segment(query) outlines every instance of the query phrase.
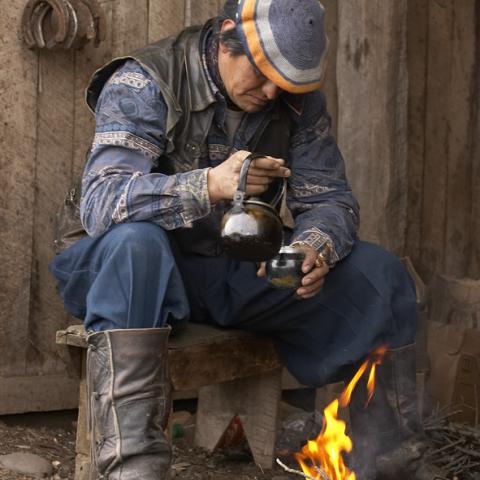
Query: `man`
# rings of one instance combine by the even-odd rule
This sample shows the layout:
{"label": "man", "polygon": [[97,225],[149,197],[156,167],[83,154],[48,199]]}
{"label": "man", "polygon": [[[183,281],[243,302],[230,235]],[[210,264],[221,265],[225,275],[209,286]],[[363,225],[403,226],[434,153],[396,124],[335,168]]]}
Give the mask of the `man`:
{"label": "man", "polygon": [[[96,115],[96,133],[82,180],[81,218],[89,237],[82,238],[56,257],[51,267],[68,311],[84,320],[89,344],[87,368],[91,410],[98,438],[91,451],[100,478],[157,480],[167,478],[171,453],[163,432],[170,402],[165,366],[169,326],[179,330],[187,319],[259,332],[273,337],[285,365],[304,384],[317,386],[349,377],[370,350],[384,343],[391,349],[380,372],[377,401],[364,411],[361,388],[353,399],[352,427],[360,445],[366,438],[372,453],[357,466],[358,479],[377,479],[377,462],[412,446],[424,443],[416,410],[414,380],[415,295],[411,280],[399,261],[380,247],[357,241],[358,207],[345,178],[343,160],[329,131],[330,124],[321,87],[328,44],[324,31],[324,11],[317,0],[228,0],[218,18],[115,60],[95,73],[87,92],[87,102]],[[284,235],[287,242],[305,252],[302,286],[295,292],[276,289],[265,280],[265,267],[229,258],[222,251],[219,239],[220,223],[237,188],[240,168],[251,151],[264,156],[254,159],[247,180],[247,194],[269,199],[284,178],[288,179],[287,204],[295,223]],[[422,462],[411,462],[402,452],[402,464],[395,467],[389,478],[433,478]],[[394,379],[404,378],[401,391]]]}

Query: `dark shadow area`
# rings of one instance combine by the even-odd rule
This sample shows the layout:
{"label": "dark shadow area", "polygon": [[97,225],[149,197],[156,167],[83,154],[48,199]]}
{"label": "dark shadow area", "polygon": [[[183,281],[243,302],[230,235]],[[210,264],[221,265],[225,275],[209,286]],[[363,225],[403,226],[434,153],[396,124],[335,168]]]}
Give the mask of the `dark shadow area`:
{"label": "dark shadow area", "polygon": [[52,429],[59,429],[70,430],[76,427],[76,425],[78,410],[73,410],[58,411],[46,412],[40,412],[0,416],[0,421],[10,427],[25,427],[37,429],[45,428]]}

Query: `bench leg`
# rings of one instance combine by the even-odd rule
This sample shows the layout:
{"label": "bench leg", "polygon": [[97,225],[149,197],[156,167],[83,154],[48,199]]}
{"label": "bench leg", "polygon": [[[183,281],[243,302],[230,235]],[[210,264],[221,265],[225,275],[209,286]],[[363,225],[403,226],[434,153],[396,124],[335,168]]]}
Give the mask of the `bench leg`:
{"label": "bench leg", "polygon": [[200,388],[199,392],[195,438],[196,445],[212,452],[218,445],[226,430],[235,416],[239,417],[256,464],[263,469],[270,469],[273,465],[273,458],[277,424],[277,416],[281,390],[281,369],[269,373],[229,382]]}
{"label": "bench leg", "polygon": [[87,424],[87,405],[86,382],[86,351],[82,351],[82,368],[79,392],[79,404],[77,424],[76,443],[76,450],[75,473],[74,480],[89,480],[90,464],[90,442]]}

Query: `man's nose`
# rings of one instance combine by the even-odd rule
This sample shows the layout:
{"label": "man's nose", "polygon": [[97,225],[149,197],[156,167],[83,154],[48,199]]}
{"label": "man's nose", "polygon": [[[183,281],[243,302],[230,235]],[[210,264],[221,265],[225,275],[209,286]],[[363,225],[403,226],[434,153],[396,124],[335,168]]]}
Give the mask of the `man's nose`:
{"label": "man's nose", "polygon": [[270,80],[266,80],[262,87],[262,90],[264,94],[267,98],[269,100],[274,100],[278,97],[282,90],[282,89],[275,84],[271,81]]}

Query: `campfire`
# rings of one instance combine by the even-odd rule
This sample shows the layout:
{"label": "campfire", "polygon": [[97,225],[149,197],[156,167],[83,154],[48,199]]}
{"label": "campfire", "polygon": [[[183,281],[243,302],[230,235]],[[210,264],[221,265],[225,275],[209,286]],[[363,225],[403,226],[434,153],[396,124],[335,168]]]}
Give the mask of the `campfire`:
{"label": "campfire", "polygon": [[[355,472],[349,470],[344,461],[343,454],[352,452],[353,446],[352,440],[346,433],[346,425],[344,421],[338,418],[338,410],[349,405],[352,393],[362,376],[368,372],[368,395],[367,406],[374,393],[376,365],[380,364],[387,348],[382,346],[372,352],[358,370],[353,378],[343,391],[339,398],[331,402],[324,410],[324,417],[322,430],[315,440],[308,441],[301,451],[294,455],[302,470],[305,478],[313,480],[356,480]],[[287,468],[282,464],[288,471],[293,472]]]}

